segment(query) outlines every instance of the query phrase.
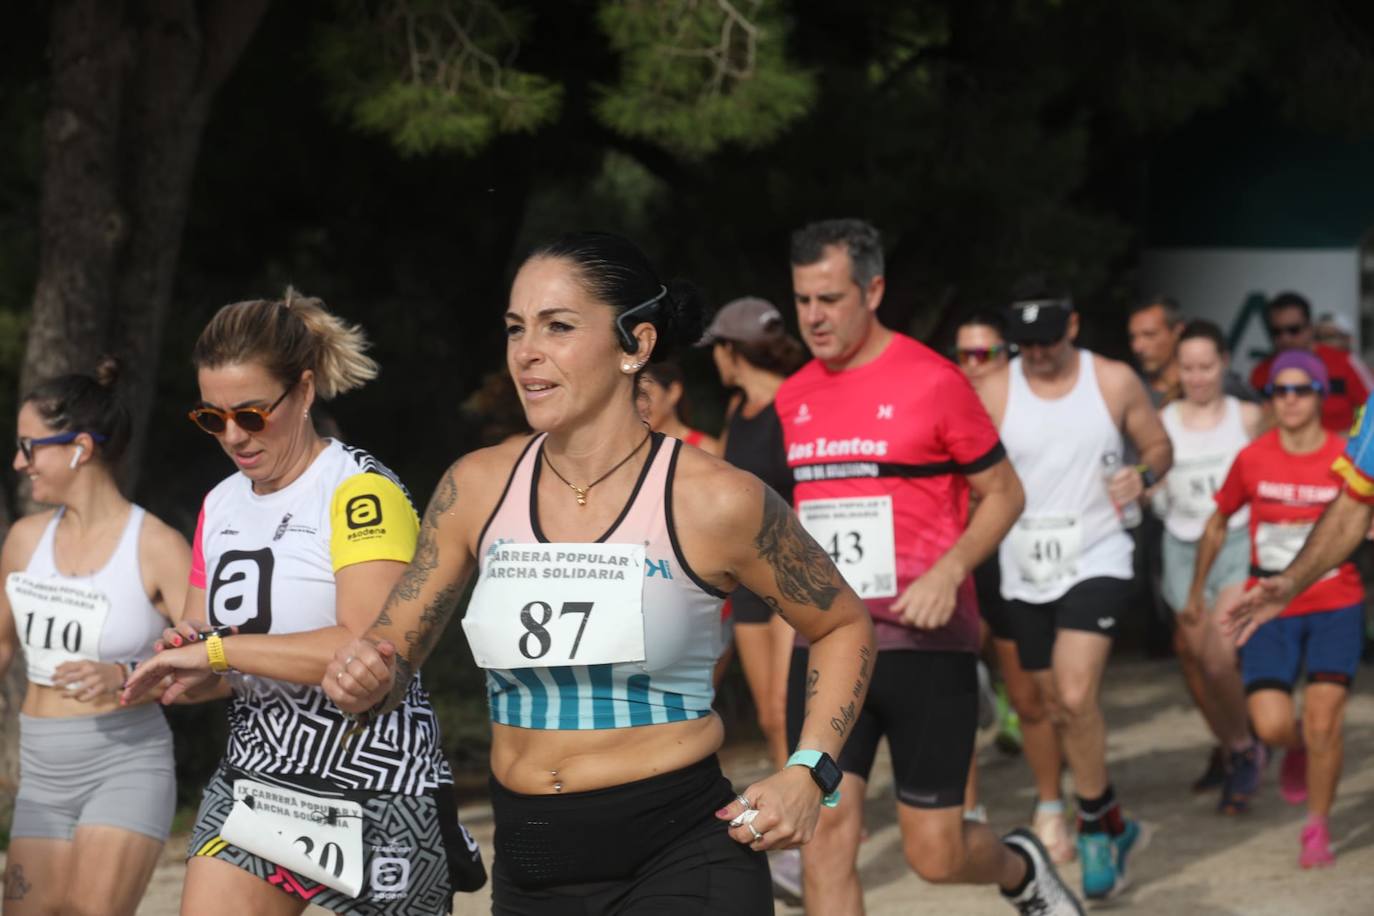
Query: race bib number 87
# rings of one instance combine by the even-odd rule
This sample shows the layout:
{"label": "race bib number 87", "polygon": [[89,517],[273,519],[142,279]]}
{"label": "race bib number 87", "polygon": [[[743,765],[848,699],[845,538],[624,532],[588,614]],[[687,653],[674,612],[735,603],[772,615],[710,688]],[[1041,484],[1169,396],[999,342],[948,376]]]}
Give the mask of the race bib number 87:
{"label": "race bib number 87", "polygon": [[616,544],[509,544],[496,547],[488,557],[462,623],[478,667],[502,669],[606,664],[645,661],[642,587],[645,576],[645,547],[638,545]]}

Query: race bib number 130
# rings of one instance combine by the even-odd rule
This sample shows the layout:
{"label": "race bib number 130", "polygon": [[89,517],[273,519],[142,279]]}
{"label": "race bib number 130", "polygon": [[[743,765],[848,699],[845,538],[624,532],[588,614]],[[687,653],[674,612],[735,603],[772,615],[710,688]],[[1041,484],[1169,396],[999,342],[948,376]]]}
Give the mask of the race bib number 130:
{"label": "race bib number 130", "polygon": [[462,624],[478,667],[508,669],[643,662],[645,658],[643,587],[645,576],[645,548],[639,544],[509,544],[496,547],[487,558]]}

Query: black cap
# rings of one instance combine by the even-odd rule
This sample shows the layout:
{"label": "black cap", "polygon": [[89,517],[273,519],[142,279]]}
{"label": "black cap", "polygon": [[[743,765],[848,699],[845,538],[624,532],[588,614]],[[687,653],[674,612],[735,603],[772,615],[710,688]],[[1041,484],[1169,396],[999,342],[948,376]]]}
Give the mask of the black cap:
{"label": "black cap", "polygon": [[1009,307],[1007,318],[1006,339],[1017,344],[1053,344],[1063,339],[1067,332],[1069,317],[1073,310],[1072,301],[1066,298],[1053,298],[1016,301]]}

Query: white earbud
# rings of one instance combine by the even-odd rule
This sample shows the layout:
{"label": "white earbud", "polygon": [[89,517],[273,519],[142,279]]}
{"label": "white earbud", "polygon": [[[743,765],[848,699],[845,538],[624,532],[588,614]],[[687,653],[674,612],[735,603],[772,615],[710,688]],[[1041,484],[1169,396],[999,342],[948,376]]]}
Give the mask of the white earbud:
{"label": "white earbud", "polygon": [[84,446],[78,444],[69,466],[72,470],[77,468],[81,458],[84,454]]}

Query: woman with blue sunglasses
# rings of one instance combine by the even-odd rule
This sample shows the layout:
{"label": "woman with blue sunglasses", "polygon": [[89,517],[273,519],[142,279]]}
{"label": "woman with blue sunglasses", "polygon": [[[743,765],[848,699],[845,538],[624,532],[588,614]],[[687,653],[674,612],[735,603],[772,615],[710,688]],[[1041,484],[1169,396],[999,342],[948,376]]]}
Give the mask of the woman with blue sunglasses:
{"label": "woman with blue sunglasses", "polygon": [[21,712],[21,771],[5,874],[6,915],[97,910],[114,914],[133,914],[147,885],[169,831],[176,796],[171,733],[156,703],[122,707],[117,696],[133,664],[149,655],[162,628],[175,623],[184,602],[191,552],[183,536],[121,495],[116,474],[127,439],[129,419],[113,386],[118,366],[109,359],[92,375],[68,375],[40,384],[24,398],[18,417],[18,445],[13,466],[28,479],[34,501],[56,507],[22,518],[11,527],[0,555],[4,592],[0,599],[0,676],[22,650],[29,682]]}

